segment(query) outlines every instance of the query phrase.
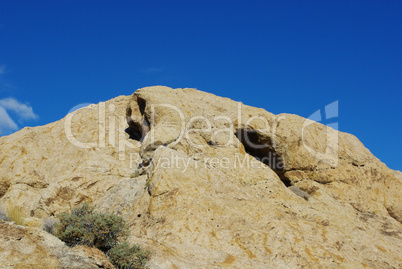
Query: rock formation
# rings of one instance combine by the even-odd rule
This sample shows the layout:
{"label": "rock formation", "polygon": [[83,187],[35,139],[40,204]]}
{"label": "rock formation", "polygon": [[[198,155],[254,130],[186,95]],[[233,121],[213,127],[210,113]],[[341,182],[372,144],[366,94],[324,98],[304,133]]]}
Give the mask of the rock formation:
{"label": "rock formation", "polygon": [[61,241],[55,237],[41,230],[29,228],[8,223],[0,220],[0,268],[70,268],[79,269],[86,268],[90,269],[103,268],[114,268],[109,262],[103,253],[97,249],[84,246],[79,246],[72,248],[68,247]]}
{"label": "rock formation", "polygon": [[[121,214],[131,225],[131,235],[129,240],[153,252],[149,264],[153,268],[401,268],[402,230],[402,173],[388,168],[379,160],[353,135],[336,131],[324,125],[290,114],[277,115],[224,98],[193,89],[174,89],[159,86],[139,89],[131,96],[121,96],[105,102],[83,108],[67,115],[64,119],[44,126],[24,129],[12,135],[0,138],[0,205],[4,207],[19,206],[29,221],[28,226],[39,227],[42,219],[68,210],[84,201],[92,203],[99,210]],[[13,258],[4,248],[2,243],[1,256],[4,261],[11,262]],[[63,255],[52,255],[56,262],[64,259]],[[25,228],[37,231],[35,227]]]}

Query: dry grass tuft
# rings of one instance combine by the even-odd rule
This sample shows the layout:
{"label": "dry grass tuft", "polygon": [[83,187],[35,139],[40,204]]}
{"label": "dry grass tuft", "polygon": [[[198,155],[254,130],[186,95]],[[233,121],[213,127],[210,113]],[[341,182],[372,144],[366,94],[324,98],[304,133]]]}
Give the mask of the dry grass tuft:
{"label": "dry grass tuft", "polygon": [[8,207],[7,214],[11,221],[15,222],[15,224],[19,225],[23,225],[25,224],[24,217],[21,207],[14,206],[9,208]]}

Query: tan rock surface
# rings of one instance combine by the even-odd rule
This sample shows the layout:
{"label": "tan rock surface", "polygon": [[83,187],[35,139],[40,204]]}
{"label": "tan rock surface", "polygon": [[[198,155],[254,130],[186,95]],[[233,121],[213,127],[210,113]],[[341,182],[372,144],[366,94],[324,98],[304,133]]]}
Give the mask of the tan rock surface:
{"label": "tan rock surface", "polygon": [[114,268],[108,261],[102,252],[96,249],[80,247],[74,248],[67,247],[64,243],[55,237],[45,232],[38,229],[24,227],[0,220],[0,268],[47,268],[51,269],[62,268],[74,268],[78,269],[87,268]]}
{"label": "tan rock surface", "polygon": [[[119,141],[127,140],[129,135],[124,131],[127,127],[125,112],[129,100],[128,96],[121,96],[100,105],[92,105],[88,108],[83,108],[71,114],[71,128],[68,128],[68,117],[56,122],[43,126],[32,128],[25,128],[13,135],[0,138],[1,155],[0,162],[1,185],[6,190],[1,199],[3,207],[18,206],[23,208],[26,216],[43,218],[68,210],[84,201],[93,202],[122,179],[130,178],[132,171],[130,167],[130,154],[134,161],[139,150],[127,148],[124,156],[126,160],[119,160],[120,151],[124,144]],[[94,143],[95,147],[91,147],[90,143]],[[134,140],[131,144],[138,143]]]}
{"label": "tan rock surface", "polygon": [[[106,102],[79,110],[62,120],[42,127],[26,128],[10,136],[0,138],[0,205],[6,208],[13,205],[23,206],[27,217],[42,219],[69,209],[85,200],[97,205],[98,210],[120,213],[131,225],[131,241],[151,250],[150,268],[391,268],[401,268],[402,262],[399,254],[402,247],[402,201],[400,195],[402,184],[401,173],[389,169],[369,152],[357,138],[349,134],[338,132],[295,115],[285,114],[275,115],[262,109],[250,107],[231,100],[193,89],[175,89],[159,86],[137,90],[132,97],[121,96]],[[289,189],[291,184],[310,195],[305,199]],[[71,129],[68,123],[72,117]]]}

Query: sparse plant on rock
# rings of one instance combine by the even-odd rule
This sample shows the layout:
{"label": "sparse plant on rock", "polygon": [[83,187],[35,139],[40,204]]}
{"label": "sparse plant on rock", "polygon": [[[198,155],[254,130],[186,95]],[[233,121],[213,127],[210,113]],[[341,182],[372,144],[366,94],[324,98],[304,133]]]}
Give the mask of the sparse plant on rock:
{"label": "sparse plant on rock", "polygon": [[59,222],[60,221],[56,218],[52,217],[46,217],[48,218],[44,219],[42,226],[42,230],[43,230],[51,234],[55,234],[57,225]]}
{"label": "sparse plant on rock", "polygon": [[99,248],[103,251],[107,251],[117,243],[120,237],[126,237],[128,234],[128,229],[124,220],[119,216],[111,214],[107,214],[94,212],[94,208],[87,203],[84,203],[81,207],[75,208],[69,213],[64,213],[57,216],[60,222],[57,226],[55,235],[70,246],[73,246],[81,244]]}
{"label": "sparse plant on rock", "polygon": [[8,207],[7,214],[9,218],[11,222],[12,220],[15,224],[19,225],[23,225],[25,224],[24,219],[23,213],[21,208],[17,206],[13,206],[9,208]]}
{"label": "sparse plant on rock", "polygon": [[46,218],[43,224],[44,231],[53,231],[56,236],[70,246],[81,245],[86,245],[97,248],[108,254],[110,261],[118,268],[130,269],[133,268],[145,268],[145,264],[149,259],[150,252],[144,250],[139,246],[135,245],[131,246],[125,241],[119,244],[119,238],[126,238],[129,234],[127,225],[122,217],[112,214],[107,214],[94,212],[94,208],[87,203],[83,203],[81,207],[75,208],[70,212],[61,214],[57,216],[58,220],[55,222],[54,218]]}
{"label": "sparse plant on rock", "polygon": [[145,263],[149,260],[150,252],[148,251],[144,251],[140,246],[136,245],[131,246],[127,241],[122,243],[118,244],[113,247],[109,250],[107,254],[111,263],[119,269],[140,269],[145,268]]}

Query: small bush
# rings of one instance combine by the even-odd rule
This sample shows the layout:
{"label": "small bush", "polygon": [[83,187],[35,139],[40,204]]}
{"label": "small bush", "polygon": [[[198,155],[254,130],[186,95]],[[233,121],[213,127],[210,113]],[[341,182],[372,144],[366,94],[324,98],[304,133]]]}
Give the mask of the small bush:
{"label": "small bush", "polygon": [[57,226],[55,235],[69,246],[82,245],[87,245],[92,247],[96,247],[103,251],[107,251],[116,244],[117,244],[120,237],[126,237],[128,234],[128,228],[125,222],[121,217],[112,214],[94,213],[94,207],[89,206],[88,203],[84,203],[81,207],[72,209],[71,213],[66,213],[58,215],[58,218],[60,222]]}
{"label": "small bush", "polygon": [[142,250],[141,247],[136,245],[130,246],[127,242],[123,242],[123,243],[115,245],[114,247],[109,250],[107,254],[111,263],[118,269],[140,269],[145,268],[145,263],[149,260],[150,252]]}
{"label": "small bush", "polygon": [[48,218],[44,219],[42,226],[42,230],[43,230],[49,233],[54,235],[56,231],[57,223],[58,225],[59,221],[57,218],[51,217],[46,217]]}
{"label": "small bush", "polygon": [[15,222],[15,224],[20,225],[24,225],[24,218],[23,213],[21,208],[16,206],[12,206],[14,207],[10,207],[7,211],[7,214],[9,217],[11,221]]}
{"label": "small bush", "polygon": [[10,221],[10,219],[3,207],[0,207],[0,219],[6,221]]}
{"label": "small bush", "polygon": [[130,269],[133,268],[145,268],[145,264],[149,259],[150,252],[142,250],[138,245],[131,246],[126,242],[119,244],[118,239],[128,237],[128,228],[125,222],[121,217],[112,214],[94,213],[94,208],[85,203],[81,207],[75,208],[69,213],[61,214],[57,216],[59,222],[55,225],[52,220],[44,221],[43,228],[45,230],[56,226],[54,234],[68,245],[71,246],[82,244],[98,248],[104,252],[107,252],[111,263],[118,268]]}

